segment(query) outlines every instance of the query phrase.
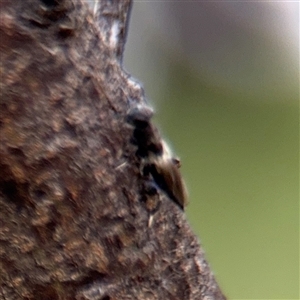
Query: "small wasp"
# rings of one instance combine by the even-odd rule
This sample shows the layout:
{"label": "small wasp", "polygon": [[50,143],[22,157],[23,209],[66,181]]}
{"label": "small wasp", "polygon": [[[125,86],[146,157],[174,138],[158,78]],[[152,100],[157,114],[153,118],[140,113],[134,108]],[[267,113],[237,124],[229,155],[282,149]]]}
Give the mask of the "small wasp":
{"label": "small wasp", "polygon": [[173,157],[169,148],[165,141],[163,141],[157,129],[150,121],[154,111],[149,107],[145,105],[139,105],[129,111],[127,121],[134,126],[133,139],[133,143],[138,146],[137,155],[143,159],[144,163],[144,168],[143,172],[146,177],[151,176],[158,187],[163,191],[178,205],[183,209],[188,203],[188,197],[187,190],[179,169],[180,167],[180,161],[176,158]]}

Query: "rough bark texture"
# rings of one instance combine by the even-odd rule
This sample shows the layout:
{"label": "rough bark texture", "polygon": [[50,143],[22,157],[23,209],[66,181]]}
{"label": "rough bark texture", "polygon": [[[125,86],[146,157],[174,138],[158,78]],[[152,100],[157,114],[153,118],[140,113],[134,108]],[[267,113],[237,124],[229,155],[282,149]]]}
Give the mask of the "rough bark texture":
{"label": "rough bark texture", "polygon": [[143,89],[123,71],[120,63],[125,41],[127,20],[131,4],[129,0],[101,1],[96,16],[86,3],[76,0],[0,0],[0,44],[1,66],[0,135],[0,300],[31,299],[103,299],[225,299],[216,283],[197,240],[186,221],[183,211],[162,192],[157,195],[160,205],[154,213],[150,211],[142,191],[143,179],[140,173],[140,160],[136,155],[136,147],[130,142],[134,128],[126,122],[126,114],[133,105],[144,102]]}

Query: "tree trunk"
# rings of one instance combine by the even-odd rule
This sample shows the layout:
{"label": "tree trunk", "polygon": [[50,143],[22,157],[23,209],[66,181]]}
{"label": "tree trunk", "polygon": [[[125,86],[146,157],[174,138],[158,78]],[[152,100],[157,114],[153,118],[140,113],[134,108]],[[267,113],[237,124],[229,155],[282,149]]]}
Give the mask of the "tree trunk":
{"label": "tree trunk", "polygon": [[[203,251],[187,223],[183,210],[171,200],[169,195],[155,185],[151,193],[144,186],[154,178],[140,174],[146,159],[137,154],[139,145],[133,142],[136,122],[128,122],[128,112],[139,105],[146,105],[142,88],[122,68],[121,64],[131,3],[130,0],[101,0],[94,11],[85,1],[73,0],[0,0],[0,33],[1,75],[0,128],[0,300],[31,299],[103,299],[225,299],[216,282],[203,255]],[[156,128],[147,120],[147,126],[156,134]]]}

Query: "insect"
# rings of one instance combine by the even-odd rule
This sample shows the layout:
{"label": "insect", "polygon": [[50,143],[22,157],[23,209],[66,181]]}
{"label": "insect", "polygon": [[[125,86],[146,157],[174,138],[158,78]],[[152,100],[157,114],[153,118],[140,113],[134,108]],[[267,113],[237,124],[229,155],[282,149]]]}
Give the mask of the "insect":
{"label": "insect", "polygon": [[172,157],[170,150],[168,146],[165,141],[161,140],[163,150],[161,155],[150,155],[147,162],[145,168],[145,172],[148,169],[154,180],[161,189],[176,203],[183,209],[187,204],[187,200],[188,196],[186,187],[180,172],[180,161],[176,158]]}
{"label": "insect", "polygon": [[157,129],[150,121],[154,111],[149,107],[145,105],[139,105],[130,111],[129,110],[127,121],[134,126],[133,139],[133,143],[138,146],[137,155],[142,158],[144,167],[143,168],[143,173],[146,178],[151,177],[159,188],[167,194],[171,200],[172,200],[183,209],[187,204],[187,200],[188,196],[186,187],[180,172],[180,161],[172,156],[171,152],[166,142],[161,137]]}

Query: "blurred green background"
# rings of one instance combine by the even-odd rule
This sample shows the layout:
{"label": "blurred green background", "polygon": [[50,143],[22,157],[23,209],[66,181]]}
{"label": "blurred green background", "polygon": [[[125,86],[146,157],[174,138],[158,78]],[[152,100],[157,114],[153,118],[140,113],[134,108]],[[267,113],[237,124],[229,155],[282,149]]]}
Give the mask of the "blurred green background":
{"label": "blurred green background", "polygon": [[145,92],[156,111],[155,122],[182,161],[182,171],[190,193],[190,203],[187,209],[187,218],[200,240],[219,283],[229,299],[299,299],[299,4],[277,3],[264,4],[258,3],[172,3],[138,1],[134,2],[125,57],[125,68],[145,85]]}

